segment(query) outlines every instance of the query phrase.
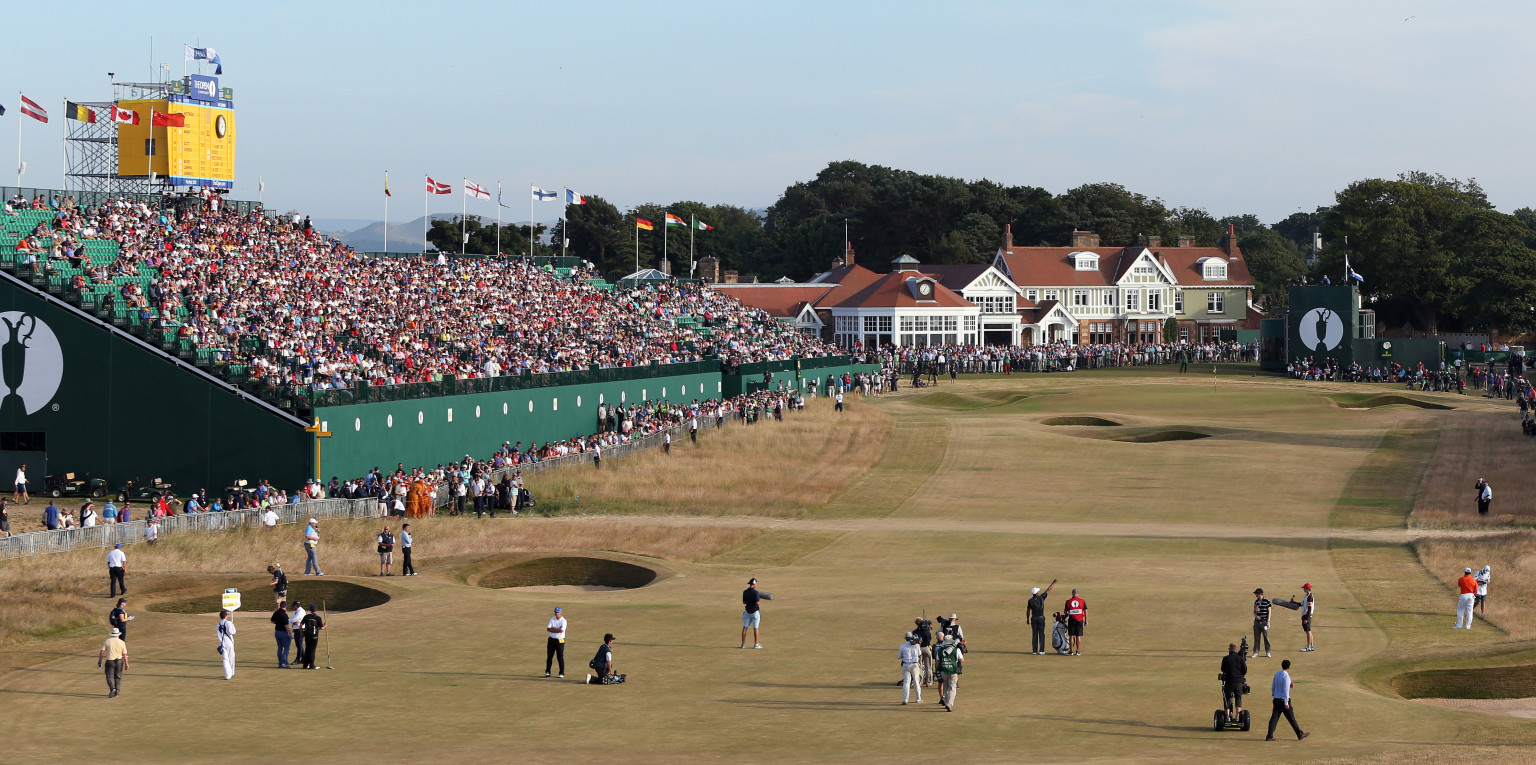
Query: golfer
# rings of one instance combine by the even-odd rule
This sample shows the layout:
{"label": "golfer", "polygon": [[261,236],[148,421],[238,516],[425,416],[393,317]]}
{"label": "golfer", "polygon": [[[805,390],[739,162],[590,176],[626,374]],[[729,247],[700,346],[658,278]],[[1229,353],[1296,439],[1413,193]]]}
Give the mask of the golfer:
{"label": "golfer", "polygon": [[303,641],[302,664],[304,669],[315,670],[315,655],[321,631],[326,627],[324,620],[316,611],[311,610],[300,619],[299,631]]}
{"label": "golfer", "polygon": [[1070,648],[1069,655],[1081,656],[1081,642],[1086,622],[1086,603],[1079,595],[1078,589],[1074,588],[1071,597],[1066,603],[1067,627],[1069,638]]}
{"label": "golfer", "polygon": [[310,518],[304,532],[304,546],[306,554],[305,575],[311,575],[324,576],[317,562],[317,548],[320,538],[318,532],[318,521],[314,518]]}
{"label": "golfer", "polygon": [[741,649],[747,648],[746,642],[748,629],[751,629],[754,643],[753,648],[758,649],[764,648],[760,642],[760,605],[761,596],[756,588],[757,580],[752,577],[742,595],[742,601],[744,605]]}
{"label": "golfer", "polygon": [[1477,587],[1475,601],[1475,605],[1479,613],[1485,613],[1485,608],[1488,586],[1491,576],[1491,565],[1486,565],[1474,574],[1474,578],[1477,583]]}
{"label": "golfer", "polygon": [[1032,653],[1036,655],[1044,655],[1048,644],[1045,635],[1046,618],[1044,611],[1046,600],[1054,583],[1043,590],[1037,587],[1032,588],[1032,595],[1027,604],[1027,614],[1031,630]]}
{"label": "golfer", "polygon": [[1479,478],[1475,487],[1476,495],[1477,512],[1481,516],[1485,516],[1489,514],[1492,496],[1491,488],[1484,478]]}
{"label": "golfer", "polygon": [[1288,671],[1292,663],[1288,659],[1282,661],[1282,668],[1274,675],[1272,683],[1273,708],[1268,727],[1268,731],[1265,741],[1274,741],[1274,733],[1279,719],[1283,715],[1289,723],[1299,740],[1306,738],[1311,734],[1302,731],[1297,723],[1291,703],[1291,692],[1293,683]]}
{"label": "golfer", "polygon": [[281,569],[279,564],[275,564],[267,567],[267,571],[273,577],[269,584],[273,589],[276,602],[280,604],[286,600],[287,594],[287,577]]}
{"label": "golfer", "polygon": [[[413,539],[410,529],[410,524],[406,523],[402,525],[400,536],[400,544],[403,557],[402,576],[415,576],[416,572],[412,560],[412,551]],[[491,515],[494,517],[494,508]]]}
{"label": "golfer", "polygon": [[126,644],[119,638],[119,630],[114,628],[109,631],[109,636],[103,643],[98,654],[98,668],[104,670],[106,682],[109,689],[109,698],[114,698],[119,695],[120,682],[123,672],[128,669],[128,652]]}
{"label": "golfer", "polygon": [[126,629],[128,621],[133,618],[126,614],[125,606],[127,602],[125,598],[120,597],[117,601],[116,606],[109,614],[109,625],[117,630],[120,639],[126,641]]}
{"label": "golfer", "polygon": [[1478,585],[1470,567],[1464,569],[1464,575],[1458,580],[1459,592],[1456,623],[1454,628],[1462,628],[1471,629],[1473,620],[1473,613]]}
{"label": "golfer", "polygon": [[919,645],[919,637],[909,631],[905,635],[905,639],[897,651],[901,667],[902,689],[902,705],[908,704],[909,696],[915,689],[916,703],[921,703],[921,685],[919,678],[921,667],[921,657],[922,651]]}
{"label": "golfer", "polygon": [[959,643],[952,635],[944,634],[939,644],[936,658],[938,669],[942,679],[941,692],[941,704],[949,711],[953,712],[957,694],[958,675],[963,672],[964,655],[959,649]]}
{"label": "golfer", "polygon": [[235,673],[235,650],[234,637],[237,631],[232,618],[232,612],[227,610],[220,610],[220,620],[217,626],[218,642],[218,650],[221,656],[226,681],[232,679]]}
{"label": "golfer", "polygon": [[552,616],[549,620],[546,629],[548,634],[547,643],[546,670],[544,674],[546,678],[551,676],[551,667],[556,657],[558,657],[559,669],[559,677],[564,678],[565,665],[564,660],[564,646],[566,638],[567,621],[563,615],[561,607],[555,607]]}
{"label": "golfer", "polygon": [[388,525],[384,525],[382,532],[376,538],[380,564],[380,571],[379,576],[392,576],[391,568],[392,562],[392,553],[395,543],[395,539]]}
{"label": "golfer", "polygon": [[1300,604],[1301,624],[1306,636],[1307,645],[1300,651],[1305,652],[1315,651],[1312,627],[1313,615],[1315,611],[1315,601],[1311,583],[1304,583],[1303,588],[1305,594]]}
{"label": "golfer", "polygon": [[1263,642],[1265,657],[1270,657],[1272,649],[1268,635],[1271,619],[1272,602],[1264,596],[1263,588],[1258,588],[1254,592],[1255,600],[1253,607],[1253,632],[1254,636],[1252,658],[1258,658],[1261,637]]}

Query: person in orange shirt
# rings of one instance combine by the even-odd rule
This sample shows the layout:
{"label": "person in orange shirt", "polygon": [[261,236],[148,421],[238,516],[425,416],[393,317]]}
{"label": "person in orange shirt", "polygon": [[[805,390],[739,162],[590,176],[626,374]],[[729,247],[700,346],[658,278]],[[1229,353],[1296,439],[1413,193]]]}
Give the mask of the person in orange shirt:
{"label": "person in orange shirt", "polygon": [[1477,586],[1472,570],[1468,566],[1464,571],[1464,575],[1458,580],[1458,584],[1460,592],[1457,609],[1457,620],[1454,628],[1471,628],[1473,619],[1473,608]]}

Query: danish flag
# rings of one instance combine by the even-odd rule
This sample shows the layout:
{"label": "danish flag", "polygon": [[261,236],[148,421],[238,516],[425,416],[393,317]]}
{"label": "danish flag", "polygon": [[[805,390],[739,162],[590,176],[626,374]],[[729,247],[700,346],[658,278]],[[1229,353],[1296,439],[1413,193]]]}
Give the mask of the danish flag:
{"label": "danish flag", "polygon": [[451,184],[440,183],[429,177],[426,178],[426,190],[428,194],[445,195],[451,193]]}

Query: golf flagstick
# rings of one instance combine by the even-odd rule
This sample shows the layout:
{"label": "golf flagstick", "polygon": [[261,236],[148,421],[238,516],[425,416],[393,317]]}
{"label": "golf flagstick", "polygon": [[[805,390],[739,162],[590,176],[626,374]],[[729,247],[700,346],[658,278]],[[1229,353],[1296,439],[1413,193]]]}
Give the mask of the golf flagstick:
{"label": "golf flagstick", "polygon": [[[329,634],[328,631],[325,637],[325,644],[327,655],[327,670],[333,670],[334,668],[331,662],[331,655],[329,649]],[[330,627],[329,620],[329,615],[328,610],[325,605],[325,600],[322,598],[322,611],[325,615],[326,627]]]}

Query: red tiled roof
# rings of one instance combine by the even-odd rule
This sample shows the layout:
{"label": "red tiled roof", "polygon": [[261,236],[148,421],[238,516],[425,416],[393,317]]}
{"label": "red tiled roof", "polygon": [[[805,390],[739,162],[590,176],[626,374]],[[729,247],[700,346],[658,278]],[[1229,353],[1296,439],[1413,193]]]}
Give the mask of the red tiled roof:
{"label": "red tiled roof", "polygon": [[[1015,283],[1023,287],[1082,286],[1114,286],[1145,248],[1141,246],[1080,248],[1068,247],[1017,247],[1000,253]],[[1230,259],[1221,247],[1161,247],[1152,251],[1155,257],[1160,256],[1181,286],[1252,286],[1252,279],[1238,249],[1236,259]],[[1219,257],[1228,262],[1228,279],[1205,281],[1198,260],[1207,257]],[[1079,271],[1067,256],[1075,252],[1091,252],[1099,255],[1099,270]]]}
{"label": "red tiled roof", "polygon": [[907,279],[931,274],[909,271],[903,271],[880,276],[873,282],[838,302],[825,301],[823,305],[848,308],[857,307],[973,307],[972,303],[966,300],[953,290],[939,282],[935,284],[933,301],[918,301],[907,283]]}
{"label": "red tiled roof", "polygon": [[835,288],[831,285],[825,284],[806,285],[746,284],[715,284],[710,286],[712,290],[729,296],[750,307],[763,310],[776,317],[785,318],[796,318],[806,303],[815,304]]}
{"label": "red tiled roof", "polygon": [[828,308],[841,302],[879,279],[881,275],[860,265],[856,265],[839,267],[825,274],[826,279],[818,279],[818,283],[836,282],[837,286],[824,296],[816,305],[820,308]]}
{"label": "red tiled roof", "polygon": [[[1253,282],[1245,262],[1242,258],[1240,249],[1234,248],[1235,259],[1229,257],[1221,247],[1176,247],[1160,249],[1155,252],[1163,258],[1182,286],[1251,286]],[[1201,259],[1210,257],[1223,259],[1227,264],[1227,280],[1207,280],[1203,278]]]}

